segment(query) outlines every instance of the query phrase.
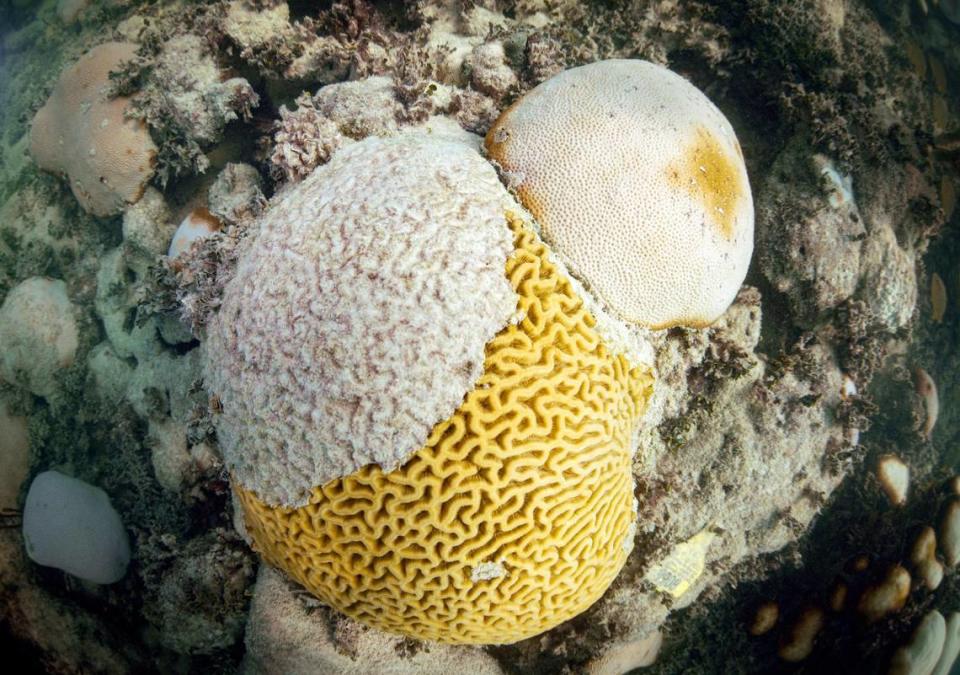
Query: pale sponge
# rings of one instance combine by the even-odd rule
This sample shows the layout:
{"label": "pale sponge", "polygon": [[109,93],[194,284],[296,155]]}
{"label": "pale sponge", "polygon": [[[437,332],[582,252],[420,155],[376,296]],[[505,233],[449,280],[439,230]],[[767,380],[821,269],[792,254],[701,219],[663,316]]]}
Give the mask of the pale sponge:
{"label": "pale sponge", "polygon": [[40,277],[31,277],[20,283],[7,294],[0,309],[0,375],[9,382],[17,384],[40,396],[50,396],[56,391],[58,373],[73,364],[78,346],[79,335],[75,317],[75,308],[68,298],[66,285],[63,281]]}
{"label": "pale sponge", "polygon": [[423,446],[435,425],[452,414],[483,372],[484,347],[515,313],[518,299],[502,271],[514,246],[504,212],[519,209],[473,143],[419,132],[385,139],[369,138],[340,150],[330,161],[274,199],[258,225],[259,233],[238,264],[234,278],[225,289],[221,309],[209,325],[205,380],[223,404],[216,428],[225,459],[238,482],[271,505],[302,506],[313,488],[373,463],[390,472]]}
{"label": "pale sponge", "polygon": [[500,166],[508,184],[541,225],[543,238],[571,269],[615,314],[644,327],[705,326],[716,320],[732,302],[746,274],[752,252],[754,212],[746,168],[735,133],[723,114],[695,86],[663,67],[639,60],[608,60],[568,70],[537,86],[501,115],[487,135],[485,145],[490,158]]}
{"label": "pale sponge", "polygon": [[143,121],[124,118],[129,99],[122,97],[110,98],[110,73],[135,56],[137,45],[129,43],[109,42],[92,49],[62,73],[49,99],[34,118],[30,134],[30,151],[39,168],[68,176],[72,191],[83,209],[97,216],[112,216],[140,198],[154,170],[156,148]]}
{"label": "pale sponge", "polygon": [[100,584],[114,583],[124,577],[130,558],[130,550],[128,536],[121,520],[104,491],[77,479],[55,471],[47,471],[36,475],[29,489],[23,512],[23,535],[27,554],[35,563],[56,568],[85,580]]}

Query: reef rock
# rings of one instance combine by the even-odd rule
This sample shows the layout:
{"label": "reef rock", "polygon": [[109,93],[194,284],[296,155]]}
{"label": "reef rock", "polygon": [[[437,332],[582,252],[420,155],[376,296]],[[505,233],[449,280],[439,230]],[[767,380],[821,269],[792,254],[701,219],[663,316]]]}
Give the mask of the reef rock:
{"label": "reef rock", "polygon": [[374,672],[390,675],[448,675],[452,673],[469,673],[473,675],[499,675],[503,673],[496,660],[478,648],[418,642],[366,627],[323,607],[310,608],[309,600],[304,600],[279,573],[266,566],[262,566],[255,586],[246,632],[247,652],[244,663],[244,672],[250,675],[278,672],[299,673],[336,673],[344,675],[363,675]]}

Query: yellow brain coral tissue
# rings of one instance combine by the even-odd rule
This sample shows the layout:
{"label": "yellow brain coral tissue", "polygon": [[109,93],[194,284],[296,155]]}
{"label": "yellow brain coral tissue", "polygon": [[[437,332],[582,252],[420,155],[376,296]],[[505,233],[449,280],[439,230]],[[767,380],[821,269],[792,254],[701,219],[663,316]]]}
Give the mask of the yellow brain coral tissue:
{"label": "yellow brain coral tissue", "polygon": [[518,296],[523,319],[503,330],[487,344],[483,376],[452,417],[436,426],[425,446],[400,468],[387,474],[373,465],[314,489],[306,507],[274,509],[235,483],[249,534],[266,561],[283,569],[326,603],[369,625],[418,638],[455,643],[509,643],[537,634],[580,613],[598,599],[620,570],[631,547],[635,519],[630,440],[652,390],[651,372],[609,352],[594,328],[595,321],[566,278],[547,258],[547,249],[519,219],[509,218],[517,249],[507,262],[506,273]]}

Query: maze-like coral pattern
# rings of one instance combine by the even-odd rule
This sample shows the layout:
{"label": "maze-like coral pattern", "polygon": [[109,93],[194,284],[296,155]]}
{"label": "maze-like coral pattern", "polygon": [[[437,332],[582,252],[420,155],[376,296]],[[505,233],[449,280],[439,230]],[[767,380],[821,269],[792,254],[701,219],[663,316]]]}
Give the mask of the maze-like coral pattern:
{"label": "maze-like coral pattern", "polygon": [[[248,531],[265,560],[286,571],[325,602],[365,624],[418,638],[457,643],[509,643],[540,633],[581,612],[598,599],[625,563],[633,519],[630,438],[653,388],[650,372],[608,352],[594,328],[595,321],[564,275],[547,259],[547,247],[518,219],[509,217],[517,251],[507,262],[506,273],[518,295],[523,321],[505,328],[487,345],[483,376],[451,418],[435,427],[426,445],[399,469],[386,474],[374,464],[313,490],[309,504],[295,509],[272,508],[235,483]],[[495,563],[502,575],[482,580],[473,570],[482,563]]]}

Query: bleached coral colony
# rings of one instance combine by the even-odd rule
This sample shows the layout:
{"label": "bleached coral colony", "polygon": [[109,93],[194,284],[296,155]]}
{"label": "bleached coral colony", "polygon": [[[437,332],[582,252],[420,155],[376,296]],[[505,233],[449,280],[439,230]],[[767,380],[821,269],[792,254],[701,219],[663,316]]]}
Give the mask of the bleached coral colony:
{"label": "bleached coral colony", "polygon": [[558,251],[585,282],[619,317],[644,326],[663,328],[677,325],[704,326],[712,323],[730,306],[747,272],[753,248],[753,202],[740,145],[728,120],[704,95],[677,74],[647,61],[611,60],[570,69],[541,84],[504,113],[487,134],[486,149],[541,226],[546,241]]}

